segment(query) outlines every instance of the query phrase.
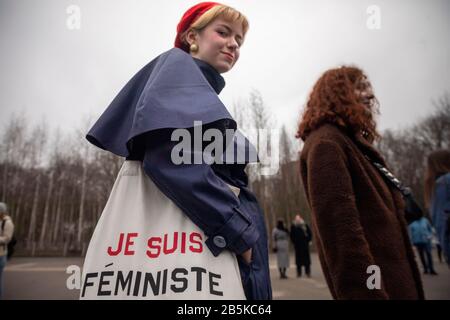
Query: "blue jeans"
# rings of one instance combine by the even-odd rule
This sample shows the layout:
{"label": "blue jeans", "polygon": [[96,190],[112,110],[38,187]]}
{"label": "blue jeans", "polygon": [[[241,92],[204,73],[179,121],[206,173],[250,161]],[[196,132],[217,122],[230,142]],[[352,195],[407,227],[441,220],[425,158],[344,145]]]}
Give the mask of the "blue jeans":
{"label": "blue jeans", "polygon": [[6,254],[5,256],[0,256],[0,299],[2,299],[2,294],[3,280],[2,282],[3,276],[3,270],[6,265],[7,258]]}
{"label": "blue jeans", "polygon": [[418,250],[420,259],[424,269],[425,274],[426,273],[433,273],[435,272],[433,264],[433,261],[431,253],[431,248],[430,244],[426,243],[417,243],[415,244],[414,244]]}

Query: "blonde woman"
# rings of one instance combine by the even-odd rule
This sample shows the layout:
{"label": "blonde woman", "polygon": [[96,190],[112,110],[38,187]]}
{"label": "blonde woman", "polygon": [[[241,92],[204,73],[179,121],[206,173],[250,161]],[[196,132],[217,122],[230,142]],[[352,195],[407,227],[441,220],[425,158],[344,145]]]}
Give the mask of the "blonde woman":
{"label": "blonde woman", "polygon": [[[178,143],[171,138],[175,129],[186,129],[195,135],[196,129],[218,129],[224,137],[230,129],[237,135],[236,123],[217,97],[226,84],[221,74],[231,70],[238,61],[249,25],[246,17],[233,8],[215,2],[205,2],[196,5],[186,11],[178,25],[174,48],[160,55],[136,74],[122,90],[87,135],[87,139],[95,145],[131,160],[142,161],[145,172],[159,189],[182,210],[184,214],[202,230],[207,237],[205,244],[212,254],[217,257],[224,251],[230,251],[237,256],[242,284],[247,299],[268,299],[272,298],[268,262],[267,233],[261,209],[254,195],[248,188],[248,179],[244,170],[249,158],[243,163],[236,163],[227,158],[225,163],[208,162],[174,164],[172,152]],[[247,152],[252,146],[247,142],[240,152]],[[195,156],[199,149],[190,154]]]}

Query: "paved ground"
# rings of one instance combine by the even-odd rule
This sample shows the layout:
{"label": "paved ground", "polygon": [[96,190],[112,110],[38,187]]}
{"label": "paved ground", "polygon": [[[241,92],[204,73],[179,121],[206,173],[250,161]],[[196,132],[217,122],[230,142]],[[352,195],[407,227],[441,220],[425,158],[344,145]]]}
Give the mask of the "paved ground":
{"label": "paved ground", "polygon": [[[294,257],[291,256],[291,266],[288,271],[288,279],[280,280],[276,265],[276,257],[271,255],[271,275],[274,299],[297,300],[297,299],[320,300],[325,300],[332,299],[331,295],[329,291],[319,263],[318,256],[312,253],[312,275],[309,279],[304,277],[300,278],[296,278],[295,262]],[[443,263],[439,263],[436,255],[434,258],[434,263],[438,276],[424,275],[422,278],[426,295],[426,299],[433,300],[450,300],[450,269]],[[420,270],[423,270],[420,265]]]}
{"label": "paved ground", "polygon": [[[67,267],[71,265],[81,266],[83,260],[79,258],[22,258],[16,257],[11,260],[4,272],[4,299],[77,299],[80,291],[67,289],[66,284],[69,276],[66,272]],[[275,256],[271,254],[270,263],[274,299],[332,299],[326,284],[316,255],[312,254],[312,278],[295,278],[294,260],[291,256],[291,267],[288,271],[288,279],[280,280],[278,274]],[[443,264],[439,264],[435,258],[436,269],[439,274],[438,276],[424,276],[423,278],[427,299],[443,299],[450,300],[450,270]]]}

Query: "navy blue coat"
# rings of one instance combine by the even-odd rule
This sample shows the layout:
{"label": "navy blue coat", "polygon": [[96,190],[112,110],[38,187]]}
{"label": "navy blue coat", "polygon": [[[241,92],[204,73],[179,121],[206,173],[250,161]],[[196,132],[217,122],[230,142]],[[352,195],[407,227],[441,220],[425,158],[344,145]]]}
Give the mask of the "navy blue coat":
{"label": "navy blue coat", "polygon": [[[224,80],[216,70],[205,62],[193,58],[182,50],[175,48],[160,55],[139,71],[122,89],[86,136],[89,141],[99,147],[131,160],[142,160],[145,172],[165,195],[171,199],[191,220],[203,230],[207,237],[206,244],[215,257],[227,248],[237,254],[245,293],[248,299],[271,299],[272,295],[269,270],[267,232],[263,218],[263,213],[254,195],[248,188],[248,179],[244,169],[248,162],[257,161],[256,151],[247,139],[237,139],[240,131],[234,131],[233,147],[247,153],[243,164],[223,157],[224,163],[174,164],[171,158],[172,148],[179,142],[171,140],[172,130],[183,127],[192,132],[194,121],[202,121],[204,131],[208,128],[218,128],[224,135],[226,129],[236,130],[236,123],[217,96],[225,85]],[[253,253],[251,265],[246,264],[239,255],[251,248]],[[235,196],[226,183],[241,188],[239,197]]]}

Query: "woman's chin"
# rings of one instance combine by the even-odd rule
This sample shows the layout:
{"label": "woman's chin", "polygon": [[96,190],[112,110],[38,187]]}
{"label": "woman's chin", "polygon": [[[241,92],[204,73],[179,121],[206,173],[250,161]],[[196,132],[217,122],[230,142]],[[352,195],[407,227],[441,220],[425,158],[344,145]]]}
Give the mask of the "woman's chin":
{"label": "woman's chin", "polygon": [[229,64],[231,63],[223,62],[219,62],[221,63],[218,63],[214,66],[216,70],[220,73],[224,73],[227,72],[232,69],[233,65]]}

